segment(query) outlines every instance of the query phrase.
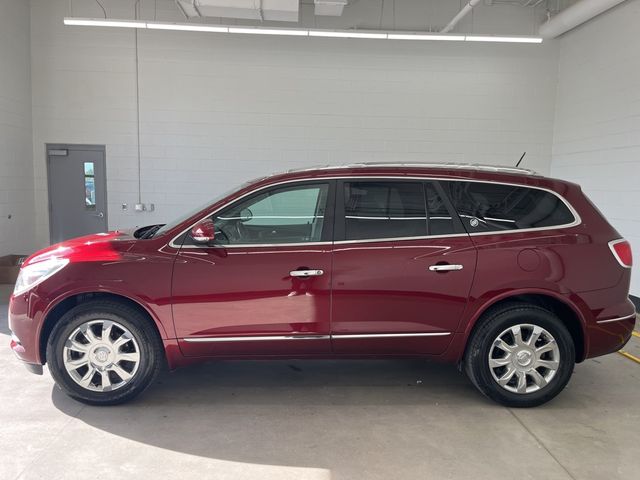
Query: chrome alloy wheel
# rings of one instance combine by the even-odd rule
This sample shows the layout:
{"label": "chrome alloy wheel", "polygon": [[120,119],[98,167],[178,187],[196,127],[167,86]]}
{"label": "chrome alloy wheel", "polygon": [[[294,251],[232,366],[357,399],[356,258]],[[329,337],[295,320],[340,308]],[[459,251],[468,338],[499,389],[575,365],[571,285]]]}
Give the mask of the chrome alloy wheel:
{"label": "chrome alloy wheel", "polygon": [[92,320],[81,325],[72,332],[67,339],[63,351],[63,361],[67,372],[76,383],[86,389],[98,392],[112,391],[124,386],[133,378],[137,371],[140,363],[140,349],[134,337],[127,328],[115,322],[108,320]]}
{"label": "chrome alloy wheel", "polygon": [[538,325],[520,324],[508,328],[498,335],[492,344],[488,358],[489,368],[494,379],[501,387],[510,392],[520,394],[531,393],[542,389],[553,379],[560,365],[560,351],[555,339],[548,331]]}

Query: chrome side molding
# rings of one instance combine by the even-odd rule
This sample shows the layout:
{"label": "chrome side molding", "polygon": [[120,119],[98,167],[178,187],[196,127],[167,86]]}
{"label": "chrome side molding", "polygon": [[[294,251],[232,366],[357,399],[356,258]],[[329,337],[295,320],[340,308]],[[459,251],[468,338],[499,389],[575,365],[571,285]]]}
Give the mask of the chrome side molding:
{"label": "chrome side molding", "polygon": [[333,339],[346,339],[369,338],[391,338],[414,337],[426,337],[443,336],[447,336],[451,334],[451,332],[426,332],[424,333],[387,333],[365,334],[332,334],[331,337]]}
{"label": "chrome side molding", "polygon": [[229,342],[254,341],[271,341],[294,340],[321,340],[371,338],[391,338],[449,336],[452,332],[424,332],[422,333],[383,333],[361,334],[340,334],[324,335],[304,334],[282,335],[248,336],[209,337],[185,337],[183,341],[192,343]]}
{"label": "chrome side molding", "polygon": [[300,335],[276,335],[254,336],[239,336],[217,337],[188,337],[184,338],[184,342],[195,343],[226,342],[257,341],[271,341],[294,340],[311,340],[330,339],[330,335],[308,335],[302,334]]}

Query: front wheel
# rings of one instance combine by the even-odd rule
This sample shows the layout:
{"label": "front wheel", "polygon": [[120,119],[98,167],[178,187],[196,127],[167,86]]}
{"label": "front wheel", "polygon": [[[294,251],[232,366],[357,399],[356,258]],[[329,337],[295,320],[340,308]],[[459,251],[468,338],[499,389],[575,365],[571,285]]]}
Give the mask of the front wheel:
{"label": "front wheel", "polygon": [[70,396],[84,403],[96,405],[114,405],[130,400],[147,388],[156,376],[162,363],[162,342],[150,322],[137,310],[118,302],[97,301],[79,305],[63,316],[53,330],[47,346],[47,358],[50,371],[58,386]]}
{"label": "front wheel", "polygon": [[562,322],[555,314],[541,307],[525,304],[510,304],[494,312],[484,319],[470,340],[464,360],[465,371],[476,387],[485,395],[503,405],[513,407],[531,407],[540,405],[554,398],[567,384],[572,374],[575,361],[575,347],[571,336]]}

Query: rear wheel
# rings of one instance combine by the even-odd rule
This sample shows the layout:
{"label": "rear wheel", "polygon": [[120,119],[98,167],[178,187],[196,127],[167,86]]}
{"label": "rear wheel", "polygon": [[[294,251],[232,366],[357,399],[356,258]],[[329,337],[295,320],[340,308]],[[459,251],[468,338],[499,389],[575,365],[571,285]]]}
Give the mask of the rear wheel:
{"label": "rear wheel", "polygon": [[532,407],[545,403],[557,395],[567,384],[572,374],[575,361],[575,348],[572,338],[567,329],[555,314],[543,308],[527,304],[511,304],[494,311],[485,318],[470,339],[464,361],[465,371],[477,388],[488,397],[506,406],[517,407]]}
{"label": "rear wheel", "polygon": [[144,315],[129,306],[115,302],[95,301],[75,307],[62,317],[52,332],[47,347],[47,357],[50,372],[60,388],[73,398],[88,404],[107,405],[122,403],[131,399],[146,389],[156,376],[162,363],[163,347],[157,332]]}

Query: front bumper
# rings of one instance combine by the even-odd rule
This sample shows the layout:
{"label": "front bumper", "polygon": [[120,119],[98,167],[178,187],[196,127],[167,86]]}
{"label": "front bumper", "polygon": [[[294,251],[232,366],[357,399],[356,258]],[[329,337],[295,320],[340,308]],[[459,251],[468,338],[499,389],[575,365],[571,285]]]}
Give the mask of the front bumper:
{"label": "front bumper", "polygon": [[39,375],[43,375],[43,365],[39,364],[28,363],[21,358],[21,355],[25,353],[25,350],[18,337],[11,331],[11,336],[10,347],[14,352],[18,358],[24,364],[28,371],[35,374]]}
{"label": "front bumper", "polygon": [[34,374],[39,375],[43,375],[43,365],[37,364],[32,364],[24,362],[23,363],[24,365],[28,371]]}
{"label": "front bumper", "polygon": [[30,304],[29,293],[16,296],[11,296],[9,304],[8,319],[8,325],[11,332],[11,339],[10,346],[16,356],[25,363],[30,371],[42,371],[42,364],[40,350],[39,337],[41,322],[41,315],[34,315],[29,308]]}

